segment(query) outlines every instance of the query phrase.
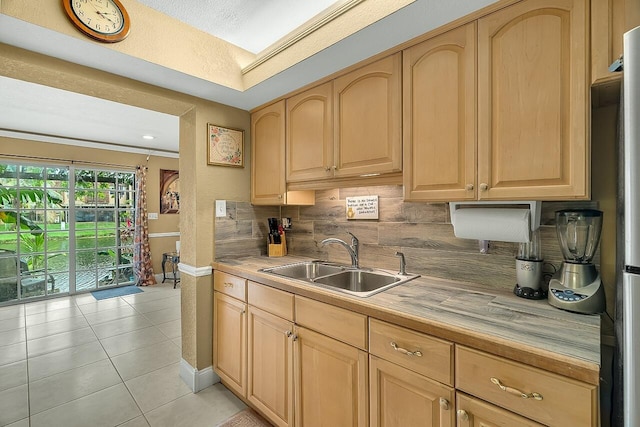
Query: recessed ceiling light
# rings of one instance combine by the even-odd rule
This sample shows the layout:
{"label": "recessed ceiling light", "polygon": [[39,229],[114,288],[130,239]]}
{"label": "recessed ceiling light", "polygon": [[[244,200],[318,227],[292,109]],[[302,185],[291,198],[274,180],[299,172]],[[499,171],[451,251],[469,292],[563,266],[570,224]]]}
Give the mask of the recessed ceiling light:
{"label": "recessed ceiling light", "polygon": [[147,140],[151,140],[155,139],[155,137],[151,135],[143,135],[143,139]]}

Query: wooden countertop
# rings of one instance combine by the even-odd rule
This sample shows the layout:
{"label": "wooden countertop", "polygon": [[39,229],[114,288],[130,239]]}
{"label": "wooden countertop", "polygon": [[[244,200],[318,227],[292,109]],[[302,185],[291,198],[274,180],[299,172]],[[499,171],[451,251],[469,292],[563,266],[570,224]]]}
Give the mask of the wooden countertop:
{"label": "wooden countertop", "polygon": [[276,276],[259,271],[259,269],[308,260],[300,257],[289,256],[280,258],[253,257],[230,260],[220,260],[212,264],[213,268],[231,274],[238,275],[263,284],[328,303],[429,334],[444,339],[595,385],[599,385],[600,355],[600,316],[570,313],[550,306],[546,301],[532,301],[517,297],[510,292],[491,289],[470,283],[458,282],[424,276],[366,298],[361,298],[299,281]]}

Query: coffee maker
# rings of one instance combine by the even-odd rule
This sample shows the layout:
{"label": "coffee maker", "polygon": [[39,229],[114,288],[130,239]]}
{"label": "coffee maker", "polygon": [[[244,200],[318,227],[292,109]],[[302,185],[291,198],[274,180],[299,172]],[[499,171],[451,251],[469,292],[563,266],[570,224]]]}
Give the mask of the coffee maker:
{"label": "coffee maker", "polygon": [[544,285],[543,280],[543,260],[541,250],[541,244],[539,228],[532,232],[530,241],[519,243],[518,252],[516,259],[516,276],[517,282],[513,291],[515,295],[524,298],[537,300],[547,298],[547,290]]}
{"label": "coffee maker", "polygon": [[600,275],[592,261],[600,239],[603,212],[597,210],[585,209],[583,210],[561,210],[556,212],[556,231],[564,259],[563,265],[549,282],[548,303],[558,308],[574,312],[589,314],[599,313],[605,310],[605,295]]}

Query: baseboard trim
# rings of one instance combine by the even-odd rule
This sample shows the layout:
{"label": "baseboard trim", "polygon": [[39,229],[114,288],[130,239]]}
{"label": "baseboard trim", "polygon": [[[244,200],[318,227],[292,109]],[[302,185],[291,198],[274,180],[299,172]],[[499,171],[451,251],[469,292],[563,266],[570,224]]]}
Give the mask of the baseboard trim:
{"label": "baseboard trim", "polygon": [[180,373],[180,377],[191,390],[196,393],[216,383],[220,382],[220,378],[213,370],[212,365],[202,370],[198,370],[194,368],[187,362],[183,359],[181,359],[179,373]]}
{"label": "baseboard trim", "polygon": [[194,277],[200,277],[212,275],[212,266],[196,267],[183,263],[179,263],[178,267],[179,271]]}

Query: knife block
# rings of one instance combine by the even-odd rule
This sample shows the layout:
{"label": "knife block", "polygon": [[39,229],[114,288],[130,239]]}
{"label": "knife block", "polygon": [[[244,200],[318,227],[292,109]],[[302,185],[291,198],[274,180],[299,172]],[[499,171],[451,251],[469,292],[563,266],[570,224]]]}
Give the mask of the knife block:
{"label": "knife block", "polygon": [[286,238],[284,232],[281,236],[281,244],[274,244],[268,243],[267,247],[268,251],[268,257],[281,257],[287,255]]}

